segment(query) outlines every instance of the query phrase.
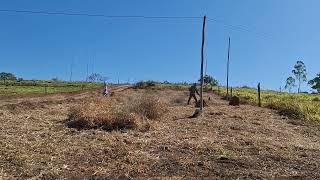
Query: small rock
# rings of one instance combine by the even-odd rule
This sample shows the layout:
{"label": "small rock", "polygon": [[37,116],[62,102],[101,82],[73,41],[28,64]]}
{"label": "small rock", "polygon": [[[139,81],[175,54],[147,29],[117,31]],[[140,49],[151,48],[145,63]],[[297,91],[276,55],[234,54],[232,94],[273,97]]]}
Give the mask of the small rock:
{"label": "small rock", "polygon": [[240,104],[240,98],[236,96],[234,96],[230,99],[229,104],[230,105],[235,106],[239,106]]}
{"label": "small rock", "polygon": [[[199,101],[197,101],[195,106],[196,108],[200,108],[201,104],[201,103],[200,99]],[[203,107],[207,107],[208,106],[205,100],[203,100]]]}
{"label": "small rock", "polygon": [[198,161],[197,165],[200,166],[204,166],[204,163],[200,161]]}
{"label": "small rock", "polygon": [[196,110],[193,115],[188,118],[196,118],[200,116],[201,116],[202,112],[200,109],[196,109]]}

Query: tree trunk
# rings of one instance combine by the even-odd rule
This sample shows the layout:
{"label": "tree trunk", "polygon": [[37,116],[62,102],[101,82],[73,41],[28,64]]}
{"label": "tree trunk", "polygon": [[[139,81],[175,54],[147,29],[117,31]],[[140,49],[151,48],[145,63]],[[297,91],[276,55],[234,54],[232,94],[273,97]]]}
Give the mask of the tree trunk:
{"label": "tree trunk", "polygon": [[299,82],[298,93],[300,93],[300,86],[301,84],[300,79],[301,79],[299,74]]}

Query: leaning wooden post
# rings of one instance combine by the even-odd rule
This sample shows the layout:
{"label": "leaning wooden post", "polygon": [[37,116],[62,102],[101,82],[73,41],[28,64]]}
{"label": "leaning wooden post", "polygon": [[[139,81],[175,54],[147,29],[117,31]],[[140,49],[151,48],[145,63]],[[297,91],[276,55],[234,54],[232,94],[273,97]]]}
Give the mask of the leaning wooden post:
{"label": "leaning wooden post", "polygon": [[228,46],[228,52],[227,67],[227,99],[229,99],[229,70],[230,56],[230,45],[231,41],[229,36],[229,40],[228,43],[229,41]]}
{"label": "leaning wooden post", "polygon": [[260,83],[258,83],[258,104],[260,108],[261,106],[261,90]]}
{"label": "leaning wooden post", "polygon": [[202,37],[202,42],[201,57],[201,82],[200,97],[200,111],[203,111],[203,89],[204,79],[203,74],[204,58],[204,53],[205,37],[205,30],[206,20],[206,16],[204,16],[203,21]]}

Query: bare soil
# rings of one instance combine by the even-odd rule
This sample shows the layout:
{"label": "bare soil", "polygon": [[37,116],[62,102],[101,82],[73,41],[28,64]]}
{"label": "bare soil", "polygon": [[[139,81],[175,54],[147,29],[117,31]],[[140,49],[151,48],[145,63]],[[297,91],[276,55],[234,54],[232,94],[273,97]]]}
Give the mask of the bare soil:
{"label": "bare soil", "polygon": [[[5,99],[1,99],[0,106],[0,179],[143,179],[147,178],[164,179],[187,179],[191,178],[228,179],[320,179],[320,124],[282,117],[272,110],[247,105],[229,106],[227,101],[221,100],[218,96],[206,94],[207,105],[203,115],[196,118],[188,118],[195,113],[195,105],[187,105],[188,93],[183,91],[165,90],[134,90],[127,87],[117,87],[114,96],[106,98],[115,98],[120,103],[129,102],[133,97],[140,96],[146,93],[158,97],[169,105],[169,110],[163,118],[150,121],[150,129],[146,132],[134,130],[126,130],[109,132],[101,130],[79,130],[68,128],[65,124],[70,108],[93,97],[100,96],[101,92],[95,91],[79,92],[38,97],[24,97]],[[210,102],[207,96],[211,96]]]}

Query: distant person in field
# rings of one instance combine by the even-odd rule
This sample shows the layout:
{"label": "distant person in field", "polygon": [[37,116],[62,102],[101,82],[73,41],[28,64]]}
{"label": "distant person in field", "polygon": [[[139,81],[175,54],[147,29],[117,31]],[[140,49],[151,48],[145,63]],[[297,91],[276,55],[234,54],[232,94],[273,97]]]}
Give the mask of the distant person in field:
{"label": "distant person in field", "polygon": [[189,106],[191,98],[195,98],[194,99],[197,104],[198,101],[196,95],[196,94],[200,95],[197,89],[197,85],[195,82],[189,89],[189,94],[190,92],[189,96],[188,103]]}
{"label": "distant person in field", "polygon": [[104,96],[108,96],[109,94],[108,87],[106,83],[105,85],[103,95]]}

